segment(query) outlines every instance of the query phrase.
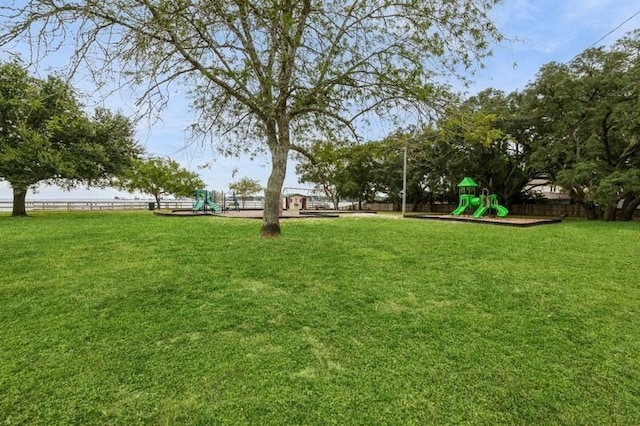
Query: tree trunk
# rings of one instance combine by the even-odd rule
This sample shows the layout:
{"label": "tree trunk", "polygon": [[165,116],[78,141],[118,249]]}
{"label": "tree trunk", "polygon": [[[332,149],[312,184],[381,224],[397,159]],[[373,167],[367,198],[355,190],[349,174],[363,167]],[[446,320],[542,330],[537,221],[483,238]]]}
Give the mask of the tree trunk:
{"label": "tree trunk", "polygon": [[27,189],[13,188],[13,199],[12,212],[12,216],[27,216],[26,207],[26,199]]}
{"label": "tree trunk", "polygon": [[161,207],[161,200],[159,195],[155,195],[156,203],[158,209],[162,208]]}
{"label": "tree trunk", "polygon": [[272,167],[265,191],[263,219],[263,223],[260,235],[262,237],[275,237],[279,236],[281,232],[279,220],[282,202],[281,197],[281,192],[286,174],[288,151],[288,145],[284,146],[280,143],[270,139],[277,137],[274,134],[269,136],[269,145],[272,157],[271,159]]}
{"label": "tree trunk", "polygon": [[638,197],[629,202],[624,208],[622,215],[620,219],[624,221],[628,221],[632,220],[634,214],[637,208],[640,204],[640,197]]}
{"label": "tree trunk", "polygon": [[597,206],[589,202],[581,201],[576,201],[585,211],[587,215],[587,219],[590,220],[598,220],[602,218],[602,214],[601,209]]}
{"label": "tree trunk", "polygon": [[593,220],[595,219],[593,209],[591,205],[582,201],[576,199],[576,203],[580,205],[583,210],[585,211],[587,219],[589,220]]}
{"label": "tree trunk", "polygon": [[610,205],[606,207],[604,214],[604,220],[607,221],[614,221],[616,220],[617,206],[616,204]]}
{"label": "tree trunk", "polygon": [[498,199],[498,203],[502,205],[509,210],[512,210],[512,207],[519,196],[521,192],[521,191],[516,189],[516,190],[509,191],[503,199]]}

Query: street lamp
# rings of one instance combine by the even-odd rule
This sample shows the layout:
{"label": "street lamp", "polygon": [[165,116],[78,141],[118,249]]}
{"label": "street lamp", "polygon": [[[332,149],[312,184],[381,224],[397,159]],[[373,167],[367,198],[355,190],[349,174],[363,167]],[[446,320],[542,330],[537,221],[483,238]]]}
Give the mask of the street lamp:
{"label": "street lamp", "polygon": [[407,148],[406,145],[403,149],[404,156],[403,163],[403,178],[402,201],[402,215],[403,219],[405,217],[406,207],[406,201],[407,179]]}

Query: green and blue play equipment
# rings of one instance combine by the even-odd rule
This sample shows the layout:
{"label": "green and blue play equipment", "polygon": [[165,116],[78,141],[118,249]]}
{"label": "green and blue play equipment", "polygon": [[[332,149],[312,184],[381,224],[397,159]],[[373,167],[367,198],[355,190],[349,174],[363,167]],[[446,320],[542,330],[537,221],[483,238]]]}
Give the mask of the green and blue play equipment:
{"label": "green and blue play equipment", "polygon": [[497,194],[490,194],[488,189],[483,189],[481,195],[477,196],[476,192],[478,185],[471,177],[465,177],[457,186],[460,192],[459,199],[459,206],[450,214],[457,216],[461,215],[469,209],[475,209],[472,215],[473,218],[479,218],[491,211],[495,211],[498,217],[506,217],[509,213],[508,209],[498,203]]}
{"label": "green and blue play equipment", "polygon": [[201,211],[206,212],[208,207],[210,211],[218,213],[222,212],[222,209],[214,202],[213,198],[212,193],[206,190],[202,189],[196,189],[195,192],[195,202],[192,209],[195,212]]}

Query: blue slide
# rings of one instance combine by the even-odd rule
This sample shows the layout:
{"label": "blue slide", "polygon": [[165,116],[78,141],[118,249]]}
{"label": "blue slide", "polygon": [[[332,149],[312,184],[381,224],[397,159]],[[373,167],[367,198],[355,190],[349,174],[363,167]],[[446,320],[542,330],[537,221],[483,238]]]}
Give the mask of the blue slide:
{"label": "blue slide", "polygon": [[195,211],[199,211],[203,209],[205,201],[199,198],[193,206],[192,210]]}

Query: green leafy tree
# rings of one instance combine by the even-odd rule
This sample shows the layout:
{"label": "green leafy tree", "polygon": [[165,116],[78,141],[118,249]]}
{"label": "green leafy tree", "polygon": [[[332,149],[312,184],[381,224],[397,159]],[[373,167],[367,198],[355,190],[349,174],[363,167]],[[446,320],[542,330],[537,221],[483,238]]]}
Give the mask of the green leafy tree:
{"label": "green leafy tree", "polygon": [[338,142],[316,141],[307,151],[304,156],[299,156],[299,160],[296,166],[296,173],[298,174],[300,183],[311,183],[322,189],[325,195],[331,200],[334,205],[334,209],[338,209],[343,187],[340,177],[344,176],[345,167],[347,166],[348,160],[346,156],[349,150],[346,144]]}
{"label": "green leafy tree", "polygon": [[0,178],[8,182],[13,191],[13,203],[12,216],[26,216],[25,196],[40,183],[58,184],[68,189],[84,184],[91,186],[107,186],[114,175],[119,173],[142,151],[134,140],[132,126],[128,118],[99,108],[92,117],[86,116],[76,100],[72,88],[59,78],[52,77],[42,80],[32,77],[17,61],[0,64]]}
{"label": "green leafy tree", "polygon": [[349,199],[358,201],[360,208],[362,202],[373,199],[375,195],[375,187],[377,166],[374,155],[376,143],[354,144],[344,141],[329,142],[325,141],[317,141],[299,160],[296,171],[299,176],[299,183],[312,183],[321,188],[324,193],[333,203],[334,209],[338,209],[341,199]]}
{"label": "green leafy tree", "polygon": [[623,37],[609,49],[601,48],[588,49],[567,64],[551,63],[544,66],[526,92],[527,100],[526,109],[535,130],[531,136],[536,149],[531,161],[552,180],[562,187],[584,208],[591,219],[615,220],[617,216],[617,205],[622,202],[622,219],[629,220],[640,203],[640,58],[640,31]]}
{"label": "green leafy tree", "polygon": [[406,201],[414,212],[420,203],[441,201],[450,197],[446,166],[449,159],[449,152],[442,149],[447,147],[439,138],[439,130],[428,127],[419,130],[413,129],[399,130],[391,134],[381,141],[368,145],[372,157],[370,174],[371,184],[374,193],[385,194],[388,201],[392,202],[399,208],[402,198],[404,162],[404,154],[405,148],[407,153],[407,165],[406,169],[407,179],[407,192]]}
{"label": "green leafy tree", "polygon": [[142,193],[151,195],[155,198],[158,209],[160,207],[160,201],[163,195],[172,195],[176,197],[185,197],[193,194],[195,189],[204,188],[205,184],[201,179],[198,174],[181,167],[179,163],[169,158],[150,157],[143,159],[139,159],[133,162],[132,166],[124,171],[113,184],[122,189],[132,192],[138,191]]}
{"label": "green leafy tree", "polygon": [[259,192],[263,189],[259,182],[246,177],[230,184],[229,189],[239,196],[242,202],[242,207],[244,208],[247,199],[253,195]]}
{"label": "green leafy tree", "polygon": [[311,151],[314,161],[302,161],[297,169],[302,181],[313,182],[329,189],[329,195],[336,193],[341,198],[346,198],[357,201],[360,209],[363,201],[373,201],[377,194],[386,194],[386,199],[398,204],[401,199],[403,164],[403,148],[407,147],[412,160],[408,165],[408,199],[415,204],[424,200],[426,173],[421,168],[427,163],[415,161],[418,157],[428,155],[424,146],[420,146],[409,132],[398,131],[381,141],[374,141],[362,144],[344,144],[339,150],[334,144],[324,143]]}
{"label": "green leafy tree", "polygon": [[338,176],[342,193],[344,197],[358,202],[358,208],[362,209],[362,202],[374,200],[376,193],[376,184],[377,180],[376,173],[379,169],[378,159],[376,156],[376,143],[366,143],[364,144],[352,145],[344,154],[346,159],[348,160],[346,165]]}
{"label": "green leafy tree", "polygon": [[465,176],[471,176],[482,186],[497,194],[501,203],[509,207],[527,196],[528,183],[540,175],[530,160],[532,154],[531,137],[532,125],[522,111],[522,95],[516,92],[507,95],[498,90],[488,89],[464,101],[460,107],[449,112],[439,124],[441,136],[449,146],[447,154],[447,170],[451,180],[457,182]]}
{"label": "green leafy tree", "polygon": [[455,195],[455,185],[454,178],[449,168],[450,163],[453,152],[450,146],[445,141],[440,130],[432,127],[426,127],[417,132],[413,132],[406,138],[407,160],[407,202],[411,204],[412,211],[416,211],[419,203],[447,202],[452,200]]}
{"label": "green leafy tree", "polygon": [[33,46],[60,46],[59,38],[67,33],[77,46],[74,66],[83,61],[100,79],[113,72],[122,72],[127,82],[149,82],[142,99],[162,106],[168,84],[186,83],[199,119],[193,130],[206,135],[213,131],[226,136],[220,150],[225,153],[252,150],[252,146],[270,152],[272,169],[265,192],[265,206],[261,236],[280,235],[279,214],[280,196],[286,173],[287,157],[292,150],[302,151],[310,135],[346,132],[357,133],[369,116],[391,120],[405,120],[407,110],[427,112],[441,105],[446,96],[444,80],[463,70],[475,67],[489,52],[489,41],[502,38],[488,17],[489,10],[500,0],[443,0],[428,2],[405,0],[386,2],[355,0],[293,0],[171,1],[121,0],[116,2],[27,0],[0,5],[0,14],[4,19],[0,45],[25,39]]}

